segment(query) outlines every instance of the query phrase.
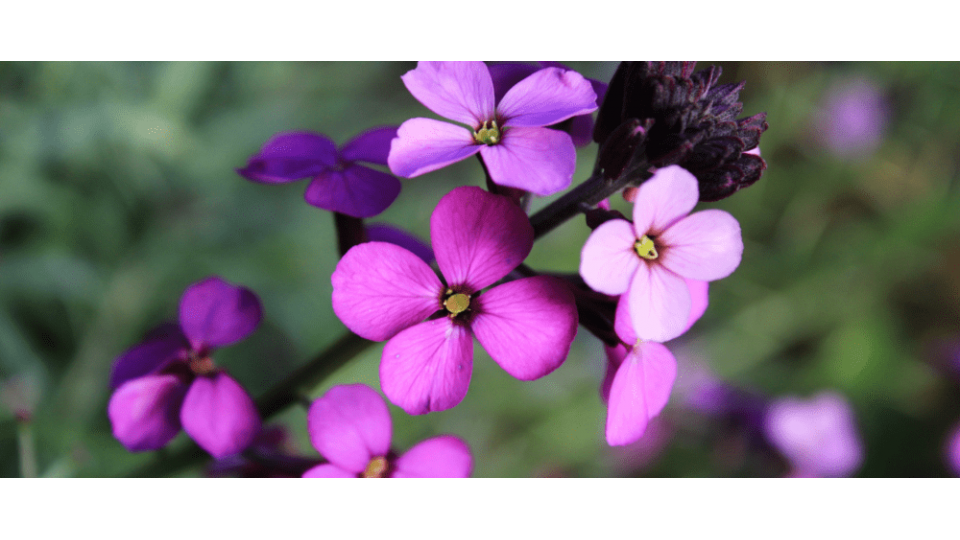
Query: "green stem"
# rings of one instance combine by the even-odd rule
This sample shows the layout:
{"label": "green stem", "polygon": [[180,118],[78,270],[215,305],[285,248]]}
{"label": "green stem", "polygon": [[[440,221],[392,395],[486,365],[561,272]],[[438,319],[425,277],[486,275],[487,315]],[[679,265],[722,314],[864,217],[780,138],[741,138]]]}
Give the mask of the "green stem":
{"label": "green stem", "polygon": [[29,421],[22,421],[18,423],[18,440],[21,478],[37,478],[37,464],[31,424]]}
{"label": "green stem", "polygon": [[[346,334],[261,396],[256,402],[259,414],[265,420],[301,401],[303,395],[322,383],[329,376],[349,361],[375,343],[364,339],[351,332]],[[210,456],[191,441],[187,446],[172,452],[162,452],[154,460],[142,467],[131,472],[127,477],[165,477],[185,468],[196,464]]]}

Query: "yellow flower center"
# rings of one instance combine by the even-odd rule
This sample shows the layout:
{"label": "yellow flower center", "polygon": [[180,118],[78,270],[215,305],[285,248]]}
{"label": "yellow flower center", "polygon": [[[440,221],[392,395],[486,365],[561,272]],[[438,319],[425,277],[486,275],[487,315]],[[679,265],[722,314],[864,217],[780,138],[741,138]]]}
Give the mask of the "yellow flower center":
{"label": "yellow flower center", "polygon": [[444,301],[444,306],[451,315],[455,316],[463,312],[469,308],[470,302],[470,296],[462,293],[458,293],[450,296]]}
{"label": "yellow flower center", "polygon": [[658,254],[653,240],[646,235],[644,235],[635,242],[634,249],[639,256],[648,260],[654,260],[658,258]]}
{"label": "yellow flower center", "polygon": [[480,128],[474,132],[474,138],[477,143],[489,145],[494,145],[499,143],[501,139],[501,133],[499,128],[498,128],[496,120],[490,121],[491,127],[487,127],[487,121],[484,122]]}
{"label": "yellow flower center", "polygon": [[388,463],[385,457],[374,457],[369,463],[361,476],[364,478],[382,478],[386,472],[388,467]]}

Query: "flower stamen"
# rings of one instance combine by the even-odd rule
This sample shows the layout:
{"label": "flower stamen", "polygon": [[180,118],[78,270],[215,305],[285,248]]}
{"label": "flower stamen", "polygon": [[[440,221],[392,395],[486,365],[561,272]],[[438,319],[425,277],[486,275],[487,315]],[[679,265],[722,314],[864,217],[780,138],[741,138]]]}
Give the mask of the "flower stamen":
{"label": "flower stamen", "polygon": [[457,293],[451,295],[445,300],[443,305],[452,316],[458,315],[468,309],[470,304],[470,296],[463,293]]}
{"label": "flower stamen", "polygon": [[361,475],[364,478],[382,478],[388,468],[388,463],[385,457],[374,457],[369,463]]}
{"label": "flower stamen", "polygon": [[642,237],[635,242],[634,247],[635,252],[641,257],[648,260],[654,260],[658,258],[658,254],[653,239],[644,234]]}
{"label": "flower stamen", "polygon": [[477,143],[491,146],[499,143],[501,139],[501,133],[499,128],[498,128],[496,120],[491,120],[491,127],[487,127],[487,121],[484,122],[479,129],[474,132],[474,138]]}

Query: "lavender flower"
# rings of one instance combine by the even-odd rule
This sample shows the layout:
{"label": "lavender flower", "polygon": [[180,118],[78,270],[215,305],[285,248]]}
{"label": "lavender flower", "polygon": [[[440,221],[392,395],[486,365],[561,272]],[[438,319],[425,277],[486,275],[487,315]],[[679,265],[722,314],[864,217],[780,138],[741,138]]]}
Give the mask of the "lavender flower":
{"label": "lavender flower", "polygon": [[865,79],[842,81],[827,90],[823,105],[824,109],[818,118],[816,124],[817,133],[823,145],[837,157],[848,159],[861,159],[874,153],[881,142],[889,114],[889,110],[879,89],[871,82]]}
{"label": "lavender flower", "polygon": [[114,435],[130,451],[154,450],[165,446],[182,428],[205,450],[215,457],[220,458],[239,452],[248,446],[260,429],[260,419],[252,399],[236,381],[214,365],[210,356],[217,348],[238,342],[253,332],[263,316],[260,303],[253,291],[232,285],[216,276],[189,286],[181,298],[179,324],[165,324],[155,330],[142,342],[127,351],[116,360],[111,376],[111,386],[116,388],[107,407]]}
{"label": "lavender flower", "polygon": [[266,142],[259,153],[249,158],[247,166],[236,171],[241,175],[256,182],[273,184],[290,182],[309,177],[313,178],[305,192],[305,201],[319,208],[359,218],[371,217],[383,212],[397,197],[401,188],[399,180],[388,174],[357,163],[363,162],[386,166],[391,141],[396,135],[397,127],[389,126],[368,130],[349,141],[338,150],[332,141],[323,135],[311,132],[287,132],[279,133]]}
{"label": "lavender flower", "polygon": [[790,462],[794,468],[792,476],[836,477],[850,476],[859,468],[863,457],[863,449],[857,430],[852,408],[842,395],[832,392],[823,392],[806,401],[793,397],[783,398],[770,405],[765,417],[765,431],[769,440]]}
{"label": "lavender flower", "polygon": [[376,341],[387,340],[380,368],[381,384],[386,397],[412,415],[448,409],[457,405],[467,392],[472,371],[473,348],[471,335],[475,335],[490,355],[508,373],[521,380],[534,380],[551,372],[563,363],[576,332],[578,319],[573,296],[561,279],[543,276],[520,279],[485,290],[521,264],[533,246],[533,230],[524,212],[506,197],[492,194],[475,187],[460,187],[441,198],[431,217],[431,230],[437,262],[446,284],[442,283],[428,265],[409,251],[389,243],[371,242],[355,246],[341,260],[332,276],[334,311],[347,327],[364,338]]}
{"label": "lavender flower", "polygon": [[539,70],[514,85],[498,102],[489,70],[483,62],[419,62],[417,68],[402,76],[405,85],[414,97],[434,112],[446,118],[468,125],[470,129],[431,119],[415,118],[402,123],[392,144],[388,161],[391,171],[409,179],[462,160],[479,152],[492,180],[498,185],[522,189],[542,196],[555,193],[570,186],[575,168],[575,149],[569,134],[542,127],[597,110],[596,95],[587,81],[576,72],[551,67]]}
{"label": "lavender flower", "polygon": [[308,415],[308,430],[312,444],[329,462],[312,468],[304,473],[304,477],[324,478],[441,477],[464,478],[470,475],[473,463],[469,448],[461,439],[448,435],[438,436],[421,442],[398,457],[391,451],[392,425],[388,409],[384,401],[373,389],[361,384],[335,386],[311,405]]}

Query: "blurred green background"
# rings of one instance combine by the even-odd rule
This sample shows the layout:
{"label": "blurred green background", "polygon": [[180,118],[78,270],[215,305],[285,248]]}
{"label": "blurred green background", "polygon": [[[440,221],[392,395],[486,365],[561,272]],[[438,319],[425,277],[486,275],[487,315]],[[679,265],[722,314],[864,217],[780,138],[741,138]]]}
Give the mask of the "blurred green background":
{"label": "blurred green background", "polygon": [[[741,222],[745,247],[743,262],[732,276],[711,285],[710,308],[690,333],[669,344],[681,365],[677,387],[653,434],[631,448],[609,449],[603,438],[605,409],[597,394],[605,363],[602,345],[582,328],[567,361],[558,371],[536,382],[520,382],[507,375],[476,345],[475,372],[466,400],[452,410],[414,418],[391,406],[398,451],[437,433],[453,433],[467,440],[475,454],[475,476],[779,476],[787,472],[786,464],[737,426],[684,405],[698,366],[733,386],[766,398],[834,390],[848,397],[855,411],[866,454],[857,476],[949,476],[943,453],[946,436],[960,420],[960,372],[941,351],[960,335],[960,65],[932,63],[723,63],[723,82],[747,80],[741,96],[746,116],[766,110],[770,127],[759,145],[768,168],[760,182],[719,203],[699,205],[727,209]],[[314,129],[341,143],[367,128],[432,115],[407,92],[399,79],[414,63],[0,63],[0,384],[0,476],[19,476],[24,457],[28,472],[46,476],[120,476],[156,458],[157,453],[132,454],[113,439],[106,415],[109,370],[115,358],[163,320],[175,320],[180,295],[188,285],[213,274],[252,288],[263,301],[265,320],[251,338],[218,352],[214,359],[257,396],[346,331],[330,308],[330,275],[338,261],[332,216],[303,202],[304,182],[269,187],[246,181],[233,172],[275,132]],[[833,151],[823,136],[832,117],[831,96],[851,84],[869,84],[885,106],[880,139],[852,154]],[[438,198],[457,185],[483,185],[477,161],[469,160],[405,182],[400,198],[374,222],[390,222],[428,239],[428,218]],[[526,264],[540,271],[577,272],[580,247],[590,232],[580,217],[539,240]],[[317,397],[334,384],[363,382],[379,390],[377,370],[382,344],[368,350],[312,394]],[[305,410],[296,406],[275,419],[289,428],[302,455],[317,456],[306,437]],[[569,63],[586,76],[608,81],[616,63]],[[588,177],[595,153],[594,145],[579,150],[576,182]],[[175,450],[189,441],[182,433],[167,448]],[[16,410],[30,413],[30,422],[17,421]],[[203,474],[200,465],[181,474]]]}

